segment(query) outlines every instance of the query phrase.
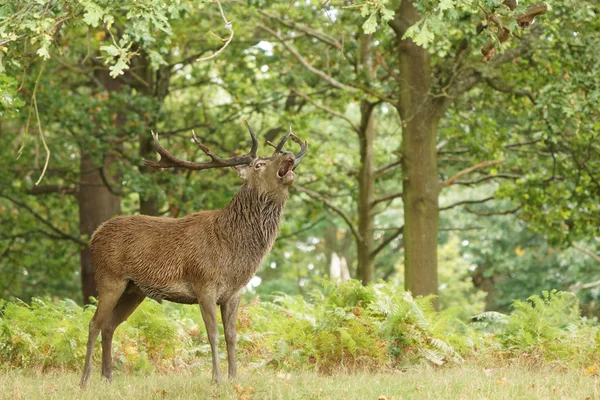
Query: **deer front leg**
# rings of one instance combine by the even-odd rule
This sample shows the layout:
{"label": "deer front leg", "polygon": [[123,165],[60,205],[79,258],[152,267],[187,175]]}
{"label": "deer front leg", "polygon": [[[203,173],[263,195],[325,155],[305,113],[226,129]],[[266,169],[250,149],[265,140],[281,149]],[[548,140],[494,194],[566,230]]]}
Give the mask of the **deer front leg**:
{"label": "deer front leg", "polygon": [[221,305],[221,309],[224,331],[227,348],[228,366],[228,374],[230,379],[235,379],[237,374],[236,359],[236,324],[237,314],[240,298],[239,294],[237,294],[228,301]]}
{"label": "deer front leg", "polygon": [[207,332],[208,339],[210,344],[212,356],[212,379],[213,383],[220,383],[222,379],[218,354],[218,329],[216,315],[216,296],[212,293],[208,294],[203,292],[198,298],[202,316]]}

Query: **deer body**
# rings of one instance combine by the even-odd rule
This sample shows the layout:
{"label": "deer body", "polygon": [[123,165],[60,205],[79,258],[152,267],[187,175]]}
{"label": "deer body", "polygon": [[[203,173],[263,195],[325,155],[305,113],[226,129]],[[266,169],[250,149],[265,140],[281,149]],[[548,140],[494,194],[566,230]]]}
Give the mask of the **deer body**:
{"label": "deer body", "polygon": [[194,282],[198,290],[215,288],[218,305],[222,304],[238,293],[254,275],[274,243],[287,196],[279,196],[275,199],[264,196],[244,185],[229,204],[221,210],[203,211],[180,218],[153,217],[140,215],[115,218],[104,223],[92,236],[91,247],[96,282],[102,281],[108,275],[112,280],[116,277],[129,281],[126,291],[136,290],[147,297],[187,304],[199,303],[194,290]]}
{"label": "deer body", "polygon": [[[197,212],[178,219],[139,215],[114,218],[101,225],[91,238],[91,252],[98,295],[98,306],[89,326],[89,334],[84,369],[80,384],[82,388],[89,384],[92,354],[97,336],[102,333],[102,376],[110,381],[112,377],[112,337],[117,326],[126,320],[146,297],[189,304],[199,304],[212,352],[212,381],[222,381],[218,354],[218,329],[216,317],[216,305],[221,308],[227,351],[229,377],[234,378],[237,373],[235,354],[236,342],[236,320],[241,288],[247,284],[273,246],[290,186],[295,180],[294,168],[299,164],[307,149],[307,143],[301,141],[289,131],[276,148],[273,156],[268,158],[255,156],[258,145],[253,130],[247,125],[254,142],[250,154],[224,159],[219,158],[193,136],[199,147],[211,158],[210,162],[198,163],[181,160],[173,156],[158,143],[158,137],[154,135],[155,146],[162,158],[157,162],[143,160],[145,164],[158,168],[178,167],[198,170],[230,166],[236,168],[240,176],[245,182],[227,206],[219,210]],[[280,151],[289,137],[302,146],[301,151],[296,154]]]}

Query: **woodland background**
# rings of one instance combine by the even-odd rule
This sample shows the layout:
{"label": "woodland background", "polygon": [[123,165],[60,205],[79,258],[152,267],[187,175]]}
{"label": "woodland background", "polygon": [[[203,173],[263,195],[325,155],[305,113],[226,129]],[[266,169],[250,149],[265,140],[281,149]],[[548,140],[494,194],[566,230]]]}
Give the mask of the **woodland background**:
{"label": "woodland background", "polygon": [[[78,311],[95,293],[88,247],[89,238],[98,225],[116,215],[142,214],[179,217],[198,210],[223,207],[241,185],[234,171],[152,170],[142,165],[141,158],[155,159],[150,130],[160,133],[161,143],[181,158],[200,161],[203,155],[191,140],[191,130],[217,153],[227,155],[248,151],[247,118],[258,133],[263,154],[270,151],[264,143],[282,135],[290,125],[297,135],[309,140],[309,151],[297,173],[279,236],[272,252],[247,289],[248,302],[276,300],[291,310],[306,308],[316,292],[335,298],[320,315],[342,308],[350,319],[368,309],[382,340],[397,340],[393,328],[382,328],[383,317],[415,303],[407,293],[440,296],[415,307],[437,316],[433,308],[458,310],[451,317],[466,323],[476,314],[493,321],[505,321],[513,303],[533,314],[546,306],[568,315],[564,328],[574,321],[587,329],[600,312],[600,116],[600,5],[594,1],[547,0],[548,10],[527,29],[517,26],[518,17],[533,3],[524,1],[515,9],[499,0],[382,0],[267,2],[263,0],[221,1],[4,0],[0,5],[0,296],[3,300],[5,323],[30,318],[8,313],[26,307],[32,314],[50,304]],[[339,297],[328,283],[332,259],[346,262],[351,276],[369,287],[363,288],[356,280],[341,286]],[[422,337],[426,347],[442,353],[426,356],[430,361],[451,359],[462,346],[432,342],[431,332]],[[383,292],[395,307],[372,309]],[[332,340],[338,340],[343,354],[350,344],[338,328]],[[486,63],[480,50],[490,42],[497,51]],[[600,336],[595,329],[589,346],[598,346]],[[417,315],[409,324],[427,324]],[[508,40],[501,40],[505,28],[512,32]],[[449,340],[444,327],[437,336]],[[282,326],[281,332],[303,330]],[[261,306],[278,315],[282,310]]]}

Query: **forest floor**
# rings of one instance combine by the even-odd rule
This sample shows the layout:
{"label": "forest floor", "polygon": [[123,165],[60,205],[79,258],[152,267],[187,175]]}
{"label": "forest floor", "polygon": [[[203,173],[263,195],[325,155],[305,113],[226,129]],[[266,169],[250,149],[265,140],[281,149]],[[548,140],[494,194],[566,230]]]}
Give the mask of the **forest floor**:
{"label": "forest floor", "polygon": [[559,369],[546,366],[533,368],[520,365],[497,367],[485,367],[473,364],[463,366],[436,368],[421,366],[411,367],[404,371],[372,373],[366,372],[346,374],[322,375],[309,372],[279,372],[268,369],[260,370],[241,368],[239,380],[211,386],[209,371],[196,375],[154,374],[150,375],[115,373],[112,385],[100,380],[98,368],[94,370],[90,386],[86,391],[78,388],[79,374],[75,372],[36,373],[23,371],[0,371],[0,399],[145,399],[229,399],[244,400],[267,399],[371,399],[375,400],[404,399],[588,399],[600,399],[600,380],[596,372]]}

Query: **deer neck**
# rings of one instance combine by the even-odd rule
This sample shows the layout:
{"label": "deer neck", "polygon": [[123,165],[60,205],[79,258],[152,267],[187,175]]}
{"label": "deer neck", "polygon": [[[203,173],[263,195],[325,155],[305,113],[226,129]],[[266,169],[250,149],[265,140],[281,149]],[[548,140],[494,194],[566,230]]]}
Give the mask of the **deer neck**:
{"label": "deer neck", "polygon": [[270,250],[276,238],[282,214],[288,195],[287,191],[275,193],[260,193],[255,189],[244,184],[226,207],[222,209],[219,217],[221,226],[227,226],[236,237],[235,243],[239,243],[244,247],[266,252]]}

